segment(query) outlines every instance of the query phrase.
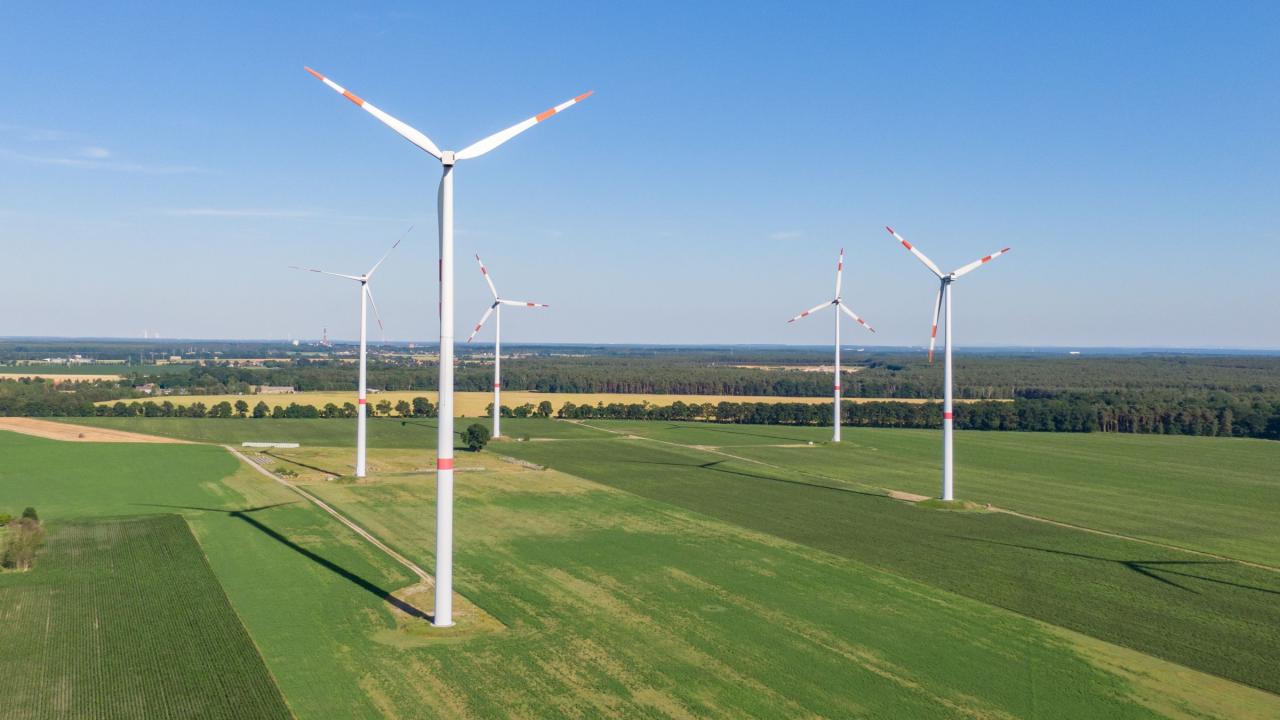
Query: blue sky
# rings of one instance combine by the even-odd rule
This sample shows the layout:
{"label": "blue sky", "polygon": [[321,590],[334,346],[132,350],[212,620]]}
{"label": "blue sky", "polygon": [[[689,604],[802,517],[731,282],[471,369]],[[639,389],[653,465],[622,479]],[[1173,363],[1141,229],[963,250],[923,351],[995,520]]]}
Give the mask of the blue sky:
{"label": "blue sky", "polygon": [[481,253],[505,295],[552,304],[548,312],[510,312],[504,336],[513,342],[828,343],[830,317],[786,325],[786,318],[829,297],[836,252],[846,248],[845,301],[880,330],[874,337],[846,324],[848,342],[897,345],[925,343],[935,286],[929,274],[883,231],[888,223],[948,269],[1010,244],[1013,252],[956,284],[958,345],[1184,346],[1280,347],[1274,280],[1280,254],[1280,4],[1134,3],[744,4],[369,4],[362,9],[316,3],[143,5],[111,10],[75,4],[7,4],[0,30],[0,238],[9,280],[0,286],[0,334],[203,337],[354,337],[357,293],[341,281],[287,270],[292,263],[359,273],[411,225],[416,226],[374,283],[390,340],[435,337],[436,162],[304,73],[308,64],[454,150],[591,88],[596,96],[457,170],[458,326],[469,327],[485,308],[486,289],[470,255]]}

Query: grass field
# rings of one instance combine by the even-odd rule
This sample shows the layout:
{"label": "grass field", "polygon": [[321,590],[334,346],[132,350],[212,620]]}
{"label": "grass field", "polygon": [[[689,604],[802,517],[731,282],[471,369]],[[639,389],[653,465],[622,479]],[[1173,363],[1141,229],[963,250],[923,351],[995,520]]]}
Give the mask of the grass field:
{"label": "grass field", "polygon": [[[1217,684],[1192,691],[1173,679],[1185,670],[1099,642],[1124,658],[1108,662],[1084,640],[1006,612],[820,552],[557,473],[498,464],[486,454],[468,457],[486,470],[458,474],[458,584],[508,627],[507,633],[458,648],[430,648],[421,671],[456,679],[451,702],[479,716],[620,717],[714,717],[887,716],[900,717],[1143,717],[1154,711],[1191,715],[1188,697],[1213,697],[1248,715],[1280,709],[1272,696],[1193,673],[1186,676]],[[308,488],[424,564],[428,564],[434,484],[430,475],[397,472],[370,483],[314,483]],[[331,464],[343,451],[317,450],[307,456],[312,464]],[[403,453],[392,470],[423,464],[423,454]],[[1195,712],[1221,713],[1198,699]]]}
{"label": "grass field", "polygon": [[[1280,567],[1280,458],[1280,443],[1263,440],[1114,434],[1018,433],[969,431],[956,433],[956,492],[959,497],[1061,521]],[[591,425],[672,443],[719,448],[729,454],[786,468],[818,483],[894,489],[936,496],[940,483],[941,436],[937,431],[846,428],[842,444],[829,443],[830,429],[591,420]],[[814,447],[793,447],[813,440]]]}
{"label": "grass field", "polygon": [[290,718],[290,714],[265,665],[227,599],[184,520],[174,514],[143,517],[83,520],[56,524],[35,570],[0,575],[0,685],[5,718],[19,719],[82,717],[140,718]]}
{"label": "grass field", "polygon": [[[280,442],[298,442],[306,446],[351,447],[355,445],[356,423],[355,419],[257,419],[76,417],[51,419],[73,424],[150,434],[198,442],[238,444],[247,441]],[[368,447],[373,448],[434,448],[436,444],[436,421],[430,419],[372,418],[368,420]],[[591,438],[599,436],[599,431],[560,421],[503,419],[504,432],[512,436],[533,433],[541,437],[567,438],[572,437]],[[456,429],[460,432],[468,423],[477,422],[489,427],[488,420],[471,419],[464,423],[459,422]]]}
{"label": "grass field", "polygon": [[[1272,691],[1280,691],[1280,573],[999,513],[960,513],[928,510],[853,486],[827,483],[797,470],[730,458],[710,449],[638,439],[644,423],[604,423],[625,434],[586,439],[503,444],[501,452],[868,564],[1070,629]],[[773,428],[692,426],[687,440],[702,445],[712,433],[771,433]],[[1258,507],[1249,527],[1269,527],[1266,510]],[[794,435],[775,435],[774,444],[796,444]],[[1150,502],[1144,511],[1156,518],[1167,511]],[[1035,437],[1029,434],[1009,434],[1010,443]],[[807,447],[789,448],[799,455],[815,451]]]}
{"label": "grass field", "polygon": [[[544,400],[550,401],[556,410],[569,401],[576,405],[605,403],[669,405],[677,401],[688,403],[718,403],[723,401],[742,403],[797,403],[824,404],[832,402],[830,397],[734,396],[724,395],[683,395],[604,393],[546,393],[527,391],[502,391],[502,404],[512,408],[528,403],[536,406]],[[234,404],[238,400],[244,400],[252,406],[261,401],[273,406],[287,407],[291,402],[320,408],[330,402],[339,407],[346,403],[356,403],[356,393],[352,391],[313,391],[274,395],[181,395],[146,398],[159,402],[168,401],[181,407],[198,401],[208,406],[224,401]],[[476,417],[487,415],[486,409],[493,400],[492,393],[487,391],[473,392],[455,392],[455,406],[457,416]],[[435,391],[385,391],[368,394],[370,404],[386,400],[394,404],[401,400],[410,401],[416,397],[425,397],[435,404],[437,395]],[[849,402],[876,402],[882,400],[875,398],[844,398]],[[894,402],[923,403],[931,401],[920,399],[893,399]],[[98,405],[111,405],[118,401],[102,401]]]}
{"label": "grass field", "polygon": [[[182,481],[183,502],[172,479],[152,481],[181,452],[210,452],[201,464],[231,460],[217,447],[149,446],[135,455],[177,453],[114,472],[124,457],[50,455],[48,444],[0,481],[0,506],[26,504],[8,480],[87,468],[111,468],[60,487],[46,476],[15,484],[29,495],[85,495],[86,506],[130,504],[125,499],[211,508],[184,511],[291,706],[301,717],[350,716],[605,716],[737,717],[750,716],[1276,717],[1280,698],[1025,617],[1030,615],[1267,688],[1277,675],[1277,575],[1232,564],[1199,564],[1203,558],[1000,514],[932,511],[858,491],[854,480],[814,488],[826,475],[772,468],[699,448],[635,439],[641,432],[690,434],[684,443],[809,453],[825,447],[769,448],[807,443],[803,431],[772,428],[603,423],[621,435],[561,422],[526,420],[506,427],[536,441],[498,443],[485,453],[459,456],[457,588],[505,625],[505,631],[439,642],[434,635],[408,633],[382,597],[349,576],[386,590],[411,582],[401,570],[340,540],[341,527],[296,502],[288,489],[221,465],[223,480]],[[370,431],[408,446],[369,455],[378,476],[371,483],[317,482],[306,486],[424,567],[431,567],[433,477],[415,470],[429,466],[434,435],[429,423],[416,427],[380,419]],[[167,423],[172,434],[235,434],[258,421],[137,418],[109,425],[145,433],[144,423]],[[347,448],[305,447],[290,454],[324,470],[350,461]],[[284,426],[351,445],[350,422],[319,420]],[[539,472],[500,462],[497,454],[521,457],[599,480],[599,485],[551,470]],[[0,451],[15,457],[12,445],[39,441],[0,434]],[[822,473],[840,477],[845,460],[837,458]]]}

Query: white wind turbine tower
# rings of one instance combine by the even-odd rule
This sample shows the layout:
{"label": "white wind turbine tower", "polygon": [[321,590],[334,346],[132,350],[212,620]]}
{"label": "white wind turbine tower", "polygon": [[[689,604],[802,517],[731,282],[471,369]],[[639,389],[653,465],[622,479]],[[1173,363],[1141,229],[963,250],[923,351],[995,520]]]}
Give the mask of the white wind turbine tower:
{"label": "white wind turbine tower", "polygon": [[391,128],[403,138],[440,161],[443,169],[438,195],[440,250],[439,270],[440,286],[440,340],[437,454],[437,505],[434,627],[452,626],[452,544],[454,440],[453,395],[454,356],[453,219],[453,168],[458,161],[476,158],[496,148],[517,135],[590,96],[590,91],[474,143],[459,151],[442,151],[424,134],[367,102],[308,67],[308,72]]}
{"label": "white wind turbine tower", "polygon": [[[838,443],[841,439],[841,372],[840,315],[838,311],[834,317],[834,334],[835,338],[834,363],[833,418],[834,424],[833,441]],[[842,274],[844,251],[842,247],[839,256],[836,275],[835,298],[803,312],[787,321],[791,323],[832,305],[836,307],[871,332],[876,331],[843,303],[841,292]]]}
{"label": "white wind turbine tower", "polygon": [[935,304],[928,357],[932,363],[940,314],[945,302],[944,343],[945,367],[944,373],[943,444],[943,458],[942,501],[953,501],[953,374],[952,351],[952,285],[955,280],[1010,250],[1008,247],[983,257],[947,274],[942,273],[936,264],[887,225],[887,231],[928,268],[941,281]]}
{"label": "white wind turbine tower", "polygon": [[350,275],[296,266],[289,266],[294,269],[330,275],[358,281],[360,285],[359,381],[358,386],[357,427],[357,454],[355,472],[357,478],[366,477],[366,404],[367,326],[366,300],[372,305],[380,330],[384,327],[369,287],[369,280],[390,254],[403,240],[402,235],[372,268],[362,275]]}
{"label": "white wind turbine tower", "polygon": [[493,302],[480,319],[467,340],[468,344],[480,330],[491,314],[494,315],[495,323],[494,361],[492,437],[496,438],[500,436],[500,391],[501,387],[500,360],[501,307],[505,305],[510,306],[536,308],[548,308],[547,304],[510,300],[501,298],[485,266],[477,253],[476,259],[494,298]]}

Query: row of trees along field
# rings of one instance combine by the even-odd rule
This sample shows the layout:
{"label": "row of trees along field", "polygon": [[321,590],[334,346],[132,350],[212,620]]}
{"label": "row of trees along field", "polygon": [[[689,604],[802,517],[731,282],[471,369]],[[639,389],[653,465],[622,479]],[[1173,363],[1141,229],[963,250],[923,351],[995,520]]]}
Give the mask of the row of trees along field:
{"label": "row of trees along field", "polygon": [[[1192,405],[1136,406],[1132,404],[1110,404],[1082,394],[1051,399],[1017,399],[1013,401],[976,401],[957,404],[953,415],[956,429],[1061,432],[1120,432],[1280,439],[1280,405],[1213,409]],[[611,419],[697,421],[743,424],[830,425],[832,420],[831,404],[791,403],[674,403],[669,405],[613,404],[581,405],[566,403],[556,413],[556,417],[572,419]],[[882,402],[842,403],[842,424],[850,426],[908,428],[938,428],[942,423],[941,403]],[[503,414],[519,415],[520,409],[503,408]]]}
{"label": "row of trees along field", "polygon": [[[152,400],[127,402],[119,401],[111,405],[96,405],[89,414],[99,416],[132,417],[257,418],[356,418],[357,406],[349,402],[339,405],[328,403],[321,407],[293,402],[285,406],[268,404],[259,400],[251,406],[248,400],[241,399],[234,402],[222,401],[210,405],[200,402],[181,405],[168,401],[157,402]],[[425,418],[436,417],[436,406],[423,396],[411,400],[403,400],[393,403],[388,400],[381,400],[367,404],[366,411],[368,417],[391,416]]]}

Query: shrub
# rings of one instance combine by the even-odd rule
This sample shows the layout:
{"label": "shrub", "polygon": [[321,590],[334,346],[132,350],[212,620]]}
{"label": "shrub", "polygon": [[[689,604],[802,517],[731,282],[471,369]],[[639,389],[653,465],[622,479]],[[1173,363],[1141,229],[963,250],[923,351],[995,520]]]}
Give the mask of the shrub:
{"label": "shrub", "polygon": [[491,438],[489,429],[484,425],[477,423],[473,423],[464,430],[462,434],[462,439],[470,451],[477,452],[484,448]]}

